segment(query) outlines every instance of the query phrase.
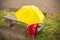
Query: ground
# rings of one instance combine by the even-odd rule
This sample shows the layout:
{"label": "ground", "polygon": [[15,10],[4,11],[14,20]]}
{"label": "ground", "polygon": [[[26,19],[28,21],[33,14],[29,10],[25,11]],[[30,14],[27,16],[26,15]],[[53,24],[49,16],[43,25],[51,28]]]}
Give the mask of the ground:
{"label": "ground", "polygon": [[[59,13],[56,13],[51,15],[50,14],[46,15],[47,17],[45,17],[45,19],[44,19],[44,24],[45,24],[44,28],[35,36],[34,40],[60,40],[60,14]],[[2,14],[0,14],[0,40],[17,40],[18,39],[18,40],[27,40],[27,31],[25,31],[25,29],[24,28],[20,28],[21,27],[21,25],[20,26],[18,25],[18,26],[14,26],[14,27],[6,28],[5,26],[3,26],[4,25],[4,21],[2,16],[4,16],[4,15],[9,14],[11,13],[12,15],[14,15],[13,13],[15,12],[8,12],[8,11],[2,10],[0,11],[0,13],[2,13]],[[4,37],[2,38],[2,37]],[[16,39],[16,38],[18,38]],[[19,26],[19,27],[18,26]],[[24,27],[24,26],[23,27]],[[25,32],[26,32],[26,33]],[[4,39],[3,39],[4,38]]]}
{"label": "ground", "polygon": [[0,32],[1,36],[6,37],[7,37],[11,40],[21,40],[19,39],[23,40],[27,38],[26,34],[25,36],[26,30],[27,29],[22,28],[18,28],[15,26],[10,28],[5,28],[7,27],[0,28]]}

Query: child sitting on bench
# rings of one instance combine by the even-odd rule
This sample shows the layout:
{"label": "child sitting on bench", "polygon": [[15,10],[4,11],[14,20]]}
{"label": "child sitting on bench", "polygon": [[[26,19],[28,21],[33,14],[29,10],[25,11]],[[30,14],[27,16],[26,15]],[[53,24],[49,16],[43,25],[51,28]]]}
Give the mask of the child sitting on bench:
{"label": "child sitting on bench", "polygon": [[43,25],[41,24],[31,24],[33,25],[29,25],[28,28],[28,38],[34,38],[34,37],[37,32],[37,27],[41,27]]}

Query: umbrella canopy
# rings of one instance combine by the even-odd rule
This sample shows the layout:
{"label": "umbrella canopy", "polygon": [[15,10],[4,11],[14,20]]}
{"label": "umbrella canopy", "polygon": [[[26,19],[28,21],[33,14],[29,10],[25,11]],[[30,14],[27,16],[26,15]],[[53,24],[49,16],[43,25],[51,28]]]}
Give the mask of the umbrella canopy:
{"label": "umbrella canopy", "polygon": [[24,22],[25,23],[29,25],[37,23],[42,23],[42,22],[44,18],[44,16],[42,12],[40,11],[42,10],[38,10],[40,9],[35,6],[29,5],[31,6],[24,6],[15,13],[15,15],[18,21]]}

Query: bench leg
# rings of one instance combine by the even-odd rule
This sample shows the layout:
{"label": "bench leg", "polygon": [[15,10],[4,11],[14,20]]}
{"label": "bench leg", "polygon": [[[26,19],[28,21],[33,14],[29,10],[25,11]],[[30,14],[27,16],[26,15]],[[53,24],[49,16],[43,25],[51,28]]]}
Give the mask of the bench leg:
{"label": "bench leg", "polygon": [[10,23],[8,19],[5,19],[5,21],[4,26],[9,27],[10,27]]}
{"label": "bench leg", "polygon": [[16,23],[16,21],[14,21],[10,20],[10,27],[13,27]]}
{"label": "bench leg", "polygon": [[12,21],[12,20],[5,19],[5,23],[4,26],[9,27],[11,27],[15,25],[16,21]]}

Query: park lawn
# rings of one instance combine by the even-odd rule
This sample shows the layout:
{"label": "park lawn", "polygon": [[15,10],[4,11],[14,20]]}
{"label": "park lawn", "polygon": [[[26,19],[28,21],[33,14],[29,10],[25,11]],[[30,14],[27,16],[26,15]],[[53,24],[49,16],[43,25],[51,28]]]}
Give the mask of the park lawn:
{"label": "park lawn", "polygon": [[[60,40],[60,14],[56,13],[52,15],[47,15],[47,16],[44,20],[45,24],[44,28],[35,36],[34,40]],[[0,10],[0,27],[3,27],[4,23],[3,15],[4,16],[8,14],[14,15],[14,12],[9,12],[5,10]]]}

